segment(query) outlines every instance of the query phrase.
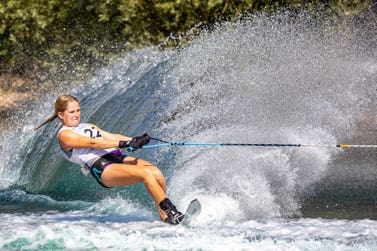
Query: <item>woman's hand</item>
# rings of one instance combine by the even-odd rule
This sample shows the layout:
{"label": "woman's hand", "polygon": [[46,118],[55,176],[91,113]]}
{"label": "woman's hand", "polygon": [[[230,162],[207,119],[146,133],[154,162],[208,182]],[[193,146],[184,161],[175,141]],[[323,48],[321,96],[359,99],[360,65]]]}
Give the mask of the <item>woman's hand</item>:
{"label": "woman's hand", "polygon": [[125,148],[127,147],[131,149],[128,151],[133,151],[138,149],[147,144],[150,142],[150,136],[146,133],[143,134],[143,135],[132,138],[131,141],[119,141],[119,148]]}

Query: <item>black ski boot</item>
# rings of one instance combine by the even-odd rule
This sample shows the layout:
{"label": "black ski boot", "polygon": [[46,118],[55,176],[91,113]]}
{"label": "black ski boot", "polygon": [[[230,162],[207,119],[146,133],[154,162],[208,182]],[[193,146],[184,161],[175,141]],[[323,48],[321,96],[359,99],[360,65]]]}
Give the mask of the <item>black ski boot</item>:
{"label": "black ski boot", "polygon": [[162,210],[166,213],[168,217],[164,220],[164,222],[175,225],[180,223],[183,220],[184,216],[182,213],[178,211],[171,201],[167,198],[166,198],[160,202],[159,205]]}

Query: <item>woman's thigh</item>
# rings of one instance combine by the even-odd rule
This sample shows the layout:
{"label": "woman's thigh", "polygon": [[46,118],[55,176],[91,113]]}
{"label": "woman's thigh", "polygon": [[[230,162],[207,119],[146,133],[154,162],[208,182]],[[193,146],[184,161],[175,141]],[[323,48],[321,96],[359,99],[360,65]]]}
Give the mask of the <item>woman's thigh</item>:
{"label": "woman's thigh", "polygon": [[102,182],[104,185],[109,187],[122,186],[132,185],[138,183],[143,182],[145,177],[145,170],[144,170],[136,165],[124,164],[112,164],[108,166],[107,166],[103,172],[101,176]]}
{"label": "woman's thigh", "polygon": [[112,164],[106,167],[101,176],[102,182],[105,186],[111,187],[132,185],[137,183],[144,182],[146,177],[151,173],[158,179],[163,179],[163,175],[159,169],[148,162],[143,160],[129,156],[124,159],[123,164]]}

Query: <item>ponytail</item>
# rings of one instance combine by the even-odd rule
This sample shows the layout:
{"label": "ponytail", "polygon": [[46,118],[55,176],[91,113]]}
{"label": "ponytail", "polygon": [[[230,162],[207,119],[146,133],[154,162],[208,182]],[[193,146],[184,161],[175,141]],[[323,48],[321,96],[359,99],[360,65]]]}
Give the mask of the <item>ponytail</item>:
{"label": "ponytail", "polygon": [[48,123],[52,122],[54,120],[59,116],[57,115],[59,114],[55,113],[44,122],[40,125],[37,127],[33,129],[36,130],[37,130]]}
{"label": "ponytail", "polygon": [[55,103],[55,110],[54,114],[47,119],[47,120],[33,130],[37,130],[48,123],[52,122],[54,120],[58,117],[58,113],[61,112],[63,113],[67,108],[69,103],[73,101],[75,101],[79,103],[78,99],[76,97],[69,95],[62,95],[58,97]]}

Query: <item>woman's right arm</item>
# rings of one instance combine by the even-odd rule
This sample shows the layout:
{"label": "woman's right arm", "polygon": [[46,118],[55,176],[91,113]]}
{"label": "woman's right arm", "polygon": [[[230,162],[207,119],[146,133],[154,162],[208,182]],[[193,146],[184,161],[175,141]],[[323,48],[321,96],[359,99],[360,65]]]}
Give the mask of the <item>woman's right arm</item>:
{"label": "woman's right arm", "polygon": [[74,148],[101,148],[99,149],[113,148],[111,147],[117,148],[119,145],[119,141],[115,140],[100,139],[96,139],[80,135],[70,130],[64,130],[59,133],[58,138],[59,141],[64,150],[68,151]]}

